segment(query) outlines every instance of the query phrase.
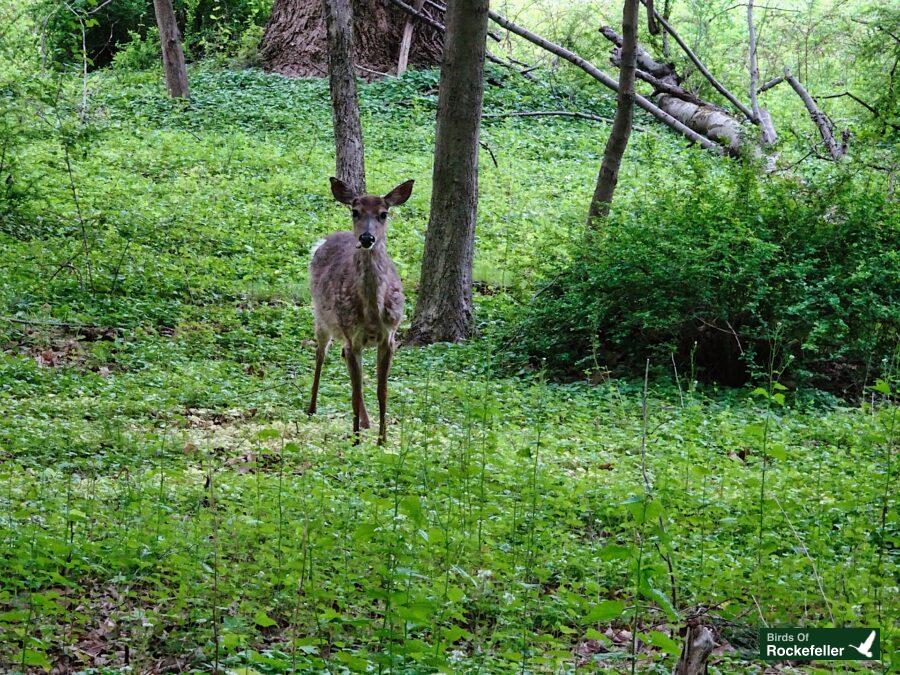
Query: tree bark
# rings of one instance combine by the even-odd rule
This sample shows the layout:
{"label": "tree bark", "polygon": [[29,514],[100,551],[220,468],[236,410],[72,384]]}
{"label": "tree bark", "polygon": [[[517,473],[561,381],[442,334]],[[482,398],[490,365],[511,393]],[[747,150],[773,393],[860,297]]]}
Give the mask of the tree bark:
{"label": "tree bark", "polygon": [[706,625],[693,625],[689,623],[685,637],[684,646],[675,670],[675,675],[704,675],[707,671],[706,662],[716,645],[712,632]]}
{"label": "tree bark", "polygon": [[767,110],[761,109],[758,100],[759,72],[757,61],[757,40],[753,13],[754,9],[754,0],[747,0],[747,12],[749,44],[749,72],[750,78],[749,91],[751,103],[751,107],[755,120],[760,127],[762,134],[762,141],[764,145],[773,145],[778,139],[770,116]]}
{"label": "tree bark", "polygon": [[189,94],[189,88],[180,31],[179,31],[173,7],[172,0],[154,0],[154,8],[160,35],[162,58],[165,74],[167,91],[172,98],[187,98]]}
{"label": "tree bark", "polygon": [[439,89],[431,208],[422,263],[419,292],[408,340],[412,345],[446,341],[455,342],[468,338],[473,330],[472,285],[472,265],[477,208],[479,132],[483,97],[488,8],[488,0],[455,0],[447,6],[446,31]]}
{"label": "tree bark", "polygon": [[363,138],[358,105],[353,54],[352,12],[349,0],[322,0],[326,21],[330,91],[332,103],[336,166],[335,176],[342,181],[358,196],[366,193]]}
{"label": "tree bark", "polygon": [[849,135],[847,131],[843,132],[841,145],[834,139],[833,125],[825,113],[821,111],[815,101],[803,86],[791,73],[789,69],[785,68],[784,72],[786,80],[800,97],[804,103],[810,116],[819,130],[823,142],[833,160],[838,161],[846,154]]}
{"label": "tree bark", "polygon": [[587,223],[588,227],[594,227],[599,220],[607,217],[617,183],[620,166],[630,136],[633,119],[633,111],[635,99],[635,78],[637,47],[637,28],[639,0],[625,0],[623,11],[623,40],[620,58],[620,69],[617,97],[617,106],[610,134],[607,141],[593,196],[589,208]]}
{"label": "tree bark", "polygon": [[[261,52],[266,69],[288,76],[326,76],[328,71],[327,32],[322,0],[274,0],[261,45]],[[382,0],[350,0],[353,18],[354,52],[355,66],[365,73],[373,72],[392,73],[398,62],[398,53],[408,14],[397,7]],[[440,64],[443,39],[442,33],[427,25],[416,26],[414,44],[408,55],[408,67],[431,67]],[[438,10],[426,6],[421,14],[439,16]]]}
{"label": "tree bark", "polygon": [[[397,75],[399,76],[406,72],[408,62],[408,58],[414,30],[414,23],[412,17],[408,17],[405,23],[401,40],[400,49],[397,66]],[[424,5],[425,0],[415,0],[413,8],[420,13]]]}

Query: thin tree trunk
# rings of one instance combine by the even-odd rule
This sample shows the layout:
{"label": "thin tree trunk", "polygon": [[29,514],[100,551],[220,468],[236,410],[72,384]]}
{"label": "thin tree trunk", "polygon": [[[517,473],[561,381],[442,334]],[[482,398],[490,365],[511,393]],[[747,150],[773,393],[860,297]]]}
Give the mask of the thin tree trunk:
{"label": "thin tree trunk", "polygon": [[785,79],[802,99],[813,121],[818,128],[824,144],[830,155],[835,161],[840,160],[846,153],[849,133],[845,131],[840,146],[835,139],[833,131],[833,125],[825,113],[821,111],[813,98],[802,85],[791,73],[789,69],[785,68]]}
{"label": "thin tree trunk", "polygon": [[172,0],[154,0],[154,8],[160,35],[162,58],[165,74],[167,90],[171,97],[180,98],[187,98],[189,94],[189,88],[180,31],[179,31],[173,7]]}
{"label": "thin tree trunk", "polygon": [[[397,67],[397,75],[400,76],[407,70],[409,53],[411,47],[414,28],[413,17],[408,17],[405,23],[402,35]],[[415,0],[413,7],[416,11],[421,11],[426,0]]]}
{"label": "thin tree trunk", "polygon": [[479,132],[483,97],[488,8],[488,0],[455,0],[449,3],[446,16],[446,31],[439,89],[432,199],[422,264],[419,294],[408,339],[413,344],[463,340],[471,335],[473,328],[472,285],[472,266],[475,224],[477,212]]}
{"label": "thin tree trunk", "polygon": [[353,53],[352,11],[349,0],[322,0],[326,21],[330,91],[332,104],[336,165],[336,177],[342,181],[357,195],[365,194],[366,190],[363,137],[359,114]]}
{"label": "thin tree trunk", "polygon": [[769,112],[760,108],[758,99],[759,73],[757,59],[757,40],[753,13],[754,9],[754,0],[748,0],[747,7],[748,32],[749,40],[749,68],[750,80],[749,89],[752,112],[762,131],[762,140],[764,145],[772,145],[778,140]]}
{"label": "thin tree trunk", "polygon": [[637,29],[639,0],[625,0],[623,11],[623,42],[621,51],[616,110],[610,134],[607,141],[592,200],[590,204],[587,223],[588,227],[594,227],[598,220],[605,218],[608,214],[617,183],[620,166],[631,132],[635,94],[635,79],[637,44]]}

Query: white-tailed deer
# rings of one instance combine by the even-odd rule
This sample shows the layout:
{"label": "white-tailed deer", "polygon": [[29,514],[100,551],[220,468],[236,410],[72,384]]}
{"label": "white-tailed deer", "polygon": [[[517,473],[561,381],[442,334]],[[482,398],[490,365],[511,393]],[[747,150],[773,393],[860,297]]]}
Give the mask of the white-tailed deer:
{"label": "white-tailed deer", "polygon": [[314,250],[310,266],[310,283],[314,315],[317,346],[309,415],[315,414],[321,369],[327,350],[333,339],[341,339],[352,388],[353,430],[357,437],[361,428],[369,428],[370,424],[363,398],[362,349],[369,346],[377,346],[377,394],[379,406],[379,443],[384,444],[386,436],[387,379],[395,347],[395,333],[403,317],[404,297],[401,283],[395,267],[386,249],[386,227],[389,208],[406,202],[411,195],[414,180],[403,183],[383,197],[372,195],[355,195],[341,180],[331,177],[331,188],[334,199],[351,207],[353,230],[332,233]]}

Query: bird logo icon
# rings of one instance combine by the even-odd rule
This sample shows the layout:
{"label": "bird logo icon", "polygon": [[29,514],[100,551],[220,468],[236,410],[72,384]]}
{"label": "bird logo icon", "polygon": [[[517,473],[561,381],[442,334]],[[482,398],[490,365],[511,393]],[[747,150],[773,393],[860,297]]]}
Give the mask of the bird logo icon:
{"label": "bird logo icon", "polygon": [[872,630],[866,640],[859,645],[850,645],[850,647],[854,649],[867,658],[871,658],[872,656],[871,648],[876,638],[876,631]]}

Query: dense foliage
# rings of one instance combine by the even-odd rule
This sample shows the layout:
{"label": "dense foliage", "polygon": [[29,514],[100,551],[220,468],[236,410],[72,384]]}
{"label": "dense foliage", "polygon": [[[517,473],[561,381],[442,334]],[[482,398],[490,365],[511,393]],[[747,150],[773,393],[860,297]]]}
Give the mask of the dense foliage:
{"label": "dense foliage", "polygon": [[900,212],[879,188],[872,188],[845,169],[820,171],[809,179],[761,178],[754,168],[733,167],[713,174],[696,164],[683,178],[683,189],[650,195],[638,211],[619,212],[587,248],[581,243],[573,261],[564,266],[541,295],[541,301],[529,304],[517,333],[516,348],[535,363],[543,359],[553,370],[579,374],[605,365],[620,373],[639,372],[648,356],[665,365],[673,358],[684,371],[695,365],[700,376],[734,385],[742,384],[770,366],[794,380],[811,379],[821,387],[856,390],[887,368],[900,338],[900,254],[896,246],[900,232]]}
{"label": "dense foliage", "polygon": [[[134,48],[149,39],[155,52],[160,50],[152,0],[117,0],[113,2],[98,0],[73,0],[69,2],[54,0],[40,0],[32,4],[31,11],[42,31],[42,50],[47,61],[63,65],[81,62],[85,56],[91,69],[109,64],[119,51],[130,46]],[[176,15],[189,53],[197,57],[218,54],[237,55],[251,46],[255,48],[271,7],[271,0],[174,0]],[[149,67],[152,63],[130,62],[132,66]]]}

